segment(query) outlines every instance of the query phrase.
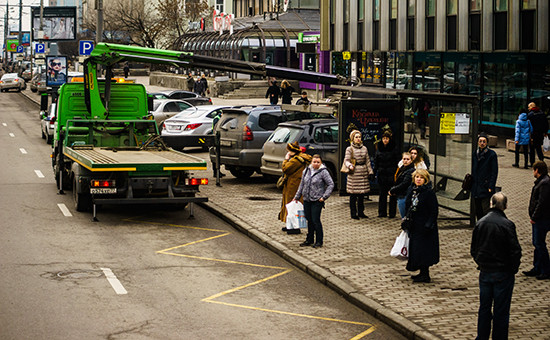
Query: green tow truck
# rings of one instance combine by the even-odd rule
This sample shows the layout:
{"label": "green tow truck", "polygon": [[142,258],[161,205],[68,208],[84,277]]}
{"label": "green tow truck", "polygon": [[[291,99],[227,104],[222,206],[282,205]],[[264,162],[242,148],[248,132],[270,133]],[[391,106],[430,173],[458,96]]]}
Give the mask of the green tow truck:
{"label": "green tow truck", "polygon": [[105,79],[113,79],[112,67],[121,62],[160,63],[183,67],[189,66],[265,76],[274,76],[330,84],[339,83],[339,76],[271,66],[263,64],[201,56],[185,52],[153,49],[99,42],[84,63],[84,83],[67,83],[58,88],[57,125],[53,141],[52,164],[59,192],[72,189],[76,211],[93,210],[93,219],[96,220],[96,205],[106,204],[171,203],[185,206],[189,203],[192,217],[192,202],[207,202],[207,197],[198,196],[199,186],[209,183],[207,179],[193,177],[192,171],[208,169],[205,160],[168,148],[162,140],[155,121],[145,119],[152,105],[152,98],[148,97],[144,86],[140,84],[112,82],[98,79],[98,64],[105,70]]}

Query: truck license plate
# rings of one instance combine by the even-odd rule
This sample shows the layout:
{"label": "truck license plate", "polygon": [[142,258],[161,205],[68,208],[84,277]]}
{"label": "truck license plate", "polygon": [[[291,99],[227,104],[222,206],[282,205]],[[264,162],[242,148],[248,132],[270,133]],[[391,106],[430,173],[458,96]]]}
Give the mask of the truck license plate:
{"label": "truck license plate", "polygon": [[116,188],[90,188],[90,193],[93,194],[116,194],[117,190]]}
{"label": "truck license plate", "polygon": [[222,146],[231,147],[232,143],[232,141],[230,140],[220,140],[220,145]]}

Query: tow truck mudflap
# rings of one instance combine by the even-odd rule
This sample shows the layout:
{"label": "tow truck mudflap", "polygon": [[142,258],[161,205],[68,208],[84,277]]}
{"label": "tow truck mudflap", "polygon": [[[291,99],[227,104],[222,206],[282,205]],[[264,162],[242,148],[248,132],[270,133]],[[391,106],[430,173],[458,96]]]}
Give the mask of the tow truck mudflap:
{"label": "tow truck mudflap", "polygon": [[208,197],[153,197],[149,198],[92,198],[93,217],[91,221],[98,221],[96,214],[96,204],[114,205],[137,204],[170,204],[185,203],[189,203],[190,214],[190,218],[194,217],[193,203],[208,202]]}

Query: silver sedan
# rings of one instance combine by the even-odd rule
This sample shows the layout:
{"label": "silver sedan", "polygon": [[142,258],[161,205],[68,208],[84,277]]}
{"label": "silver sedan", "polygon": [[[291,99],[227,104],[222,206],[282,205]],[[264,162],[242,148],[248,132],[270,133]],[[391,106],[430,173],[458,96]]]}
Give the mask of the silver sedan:
{"label": "silver sedan", "polygon": [[19,92],[25,89],[26,85],[24,79],[18,76],[17,73],[7,73],[2,76],[0,80],[0,92],[5,92],[11,89],[15,89]]}

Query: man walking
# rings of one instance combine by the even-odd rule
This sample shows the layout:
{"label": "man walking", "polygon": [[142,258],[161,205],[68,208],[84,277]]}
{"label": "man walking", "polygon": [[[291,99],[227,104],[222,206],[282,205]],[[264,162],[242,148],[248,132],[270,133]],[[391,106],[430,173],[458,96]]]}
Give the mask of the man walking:
{"label": "man walking", "polygon": [[480,305],[478,315],[477,340],[489,339],[491,331],[491,319],[493,332],[492,339],[508,339],[510,308],[515,279],[520,264],[521,254],[521,247],[517,237],[515,224],[507,218],[504,212],[507,206],[507,197],[500,192],[493,195],[490,200],[491,208],[487,214],[477,222],[473,232],[471,247],[471,255],[478,266],[479,271]]}
{"label": "man walking", "polygon": [[534,183],[529,204],[529,211],[530,221],[532,225],[532,242],[535,248],[534,252],[533,267],[531,270],[522,272],[527,276],[534,276],[540,280],[550,279],[550,260],[548,250],[546,244],[546,238],[547,234],[550,230],[550,178],[548,175],[548,169],[547,164],[543,161],[537,161],[533,166],[533,174],[536,179]]}
{"label": "man walking", "polygon": [[479,134],[478,141],[478,148],[474,151],[472,161],[472,179],[473,179],[471,191],[475,206],[475,213],[478,221],[488,212],[490,198],[495,192],[496,183],[498,175],[498,162],[496,153],[488,147],[488,137],[486,133],[483,132]]}
{"label": "man walking", "polygon": [[528,120],[530,121],[533,128],[533,131],[531,135],[530,148],[530,165],[534,164],[535,160],[535,151],[540,162],[544,160],[544,156],[542,150],[543,139],[547,135],[549,127],[548,120],[545,114],[538,108],[534,102],[528,104],[529,112],[527,116]]}

